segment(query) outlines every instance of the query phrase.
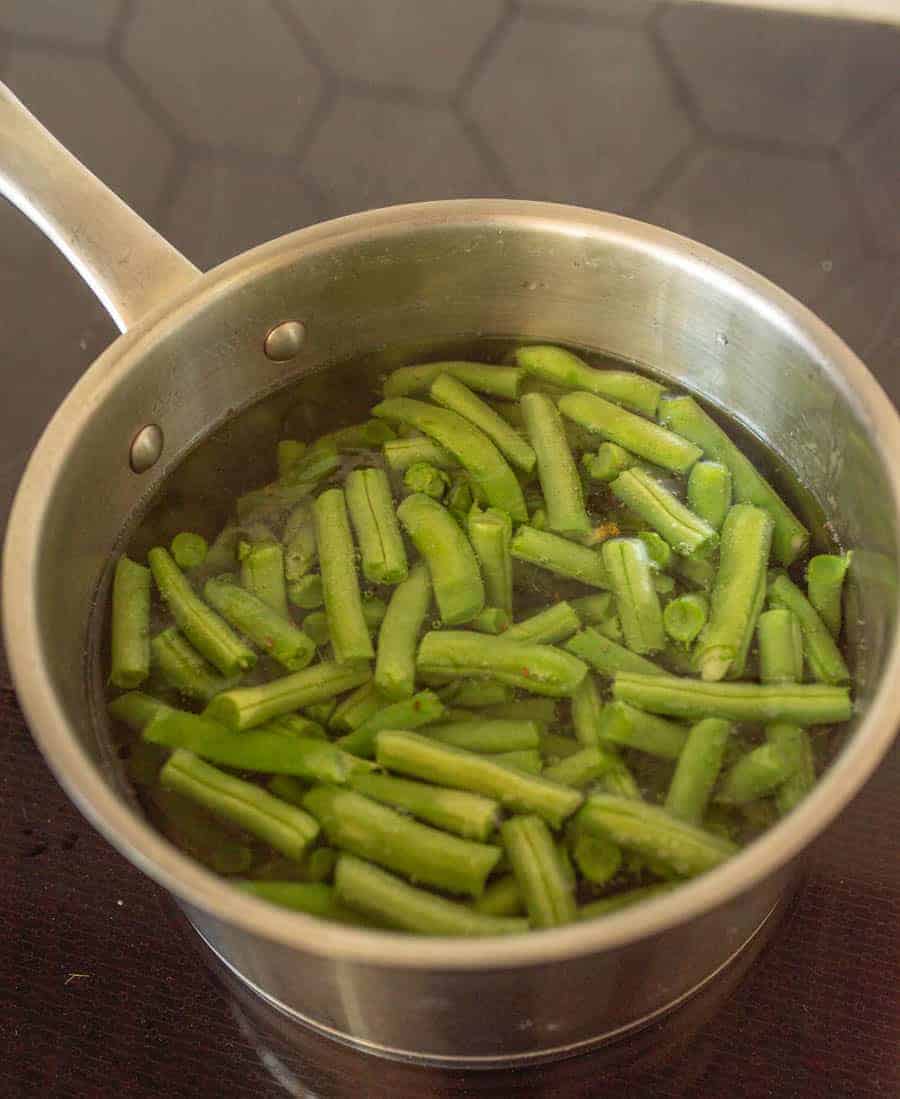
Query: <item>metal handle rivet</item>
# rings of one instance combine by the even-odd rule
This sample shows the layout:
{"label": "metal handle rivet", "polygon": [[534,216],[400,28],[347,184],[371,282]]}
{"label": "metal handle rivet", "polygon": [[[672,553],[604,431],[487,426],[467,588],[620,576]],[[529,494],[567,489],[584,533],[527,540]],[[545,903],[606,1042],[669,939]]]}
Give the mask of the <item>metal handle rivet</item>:
{"label": "metal handle rivet", "polygon": [[264,352],[269,359],[275,362],[285,362],[294,358],[300,350],[305,338],[305,328],[302,322],[296,321],[285,321],[274,326],[265,337],[264,346]]}
{"label": "metal handle rivet", "polygon": [[157,462],[162,452],[164,439],[162,430],[157,424],[149,424],[144,427],[135,435],[130,448],[130,466],[135,473],[139,474],[147,471]]}

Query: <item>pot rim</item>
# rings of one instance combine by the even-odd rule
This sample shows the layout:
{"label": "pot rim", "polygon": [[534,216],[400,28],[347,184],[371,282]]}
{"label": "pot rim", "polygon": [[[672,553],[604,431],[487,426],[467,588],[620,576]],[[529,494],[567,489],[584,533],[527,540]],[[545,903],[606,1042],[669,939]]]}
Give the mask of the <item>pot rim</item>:
{"label": "pot rim", "polygon": [[893,683],[900,682],[900,631],[895,630],[878,689],[849,742],[800,807],[723,865],[667,894],[606,917],[519,936],[465,940],[356,929],[280,909],[241,892],[175,848],[115,792],[76,740],[43,660],[36,599],[37,553],[54,480],[92,411],[153,343],[172,333],[208,302],[298,258],[358,240],[443,226],[545,227],[550,232],[598,238],[656,255],[706,281],[719,281],[806,347],[812,358],[829,366],[830,377],[866,425],[884,466],[900,525],[900,417],[883,390],[856,355],[812,312],[765,278],[719,252],[668,231],[621,216],[550,203],[494,199],[463,199],[411,204],[354,214],[290,233],[224,262],[117,339],[91,366],[59,407],[32,453],[11,510],[3,561],[3,626],[11,673],[32,735],[63,789],[96,829],[132,863],[182,901],[253,934],[302,951],[341,960],[412,969],[491,970],[534,965],[601,952],[664,932],[731,900],[790,861],[833,820],[873,772],[894,738],[900,706]]}

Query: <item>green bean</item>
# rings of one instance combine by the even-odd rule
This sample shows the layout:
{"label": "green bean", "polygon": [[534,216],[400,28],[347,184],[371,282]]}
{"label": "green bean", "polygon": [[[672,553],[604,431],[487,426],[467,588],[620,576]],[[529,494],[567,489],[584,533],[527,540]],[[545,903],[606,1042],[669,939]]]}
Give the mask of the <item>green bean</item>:
{"label": "green bean", "polygon": [[592,368],[571,352],[555,346],[537,345],[517,349],[516,362],[530,374],[555,386],[586,391],[602,396],[649,416],[654,416],[663,386],[636,373]]}
{"label": "green bean", "polygon": [[573,890],[560,864],[560,859],[551,834],[545,822],[537,816],[515,816],[501,825],[501,836],[532,926],[538,928],[558,926],[575,919],[575,904]]}
{"label": "green bean", "polygon": [[303,799],[310,788],[310,784],[290,775],[277,774],[267,784],[268,790],[276,797],[291,804],[302,808]]}
{"label": "green bean", "polygon": [[594,676],[588,673],[584,678],[572,697],[571,706],[571,713],[575,736],[579,743],[585,746],[596,746],[599,741],[599,732],[603,703]]}
{"label": "green bean", "polygon": [[257,726],[273,718],[331,698],[368,681],[371,674],[368,667],[322,662],[298,672],[252,687],[235,688],[217,695],[207,706],[203,714],[233,730],[243,730]]}
{"label": "green bean", "polygon": [[666,541],[676,553],[686,556],[712,548],[718,540],[716,530],[705,520],[690,510],[668,489],[643,469],[635,467],[622,472],[611,484],[611,490],[617,498],[644,521]]}
{"label": "green bean", "polygon": [[578,829],[572,847],[572,856],[576,865],[586,879],[595,885],[603,885],[610,881],[618,873],[623,861],[621,849],[607,837],[590,833]]}
{"label": "green bean", "polygon": [[760,613],[757,626],[757,633],[759,653],[760,678],[762,682],[775,684],[801,681],[803,677],[803,638],[799,622],[793,612],[782,606]]}
{"label": "green bean", "polygon": [[812,557],[807,566],[806,574],[808,599],[834,637],[839,637],[842,621],[842,592],[844,580],[851,559],[850,555],[839,555],[821,554]]}
{"label": "green bean", "polygon": [[779,574],[770,582],[768,592],[769,603],[776,607],[783,607],[793,612],[797,619],[803,636],[803,643],[806,660],[813,677],[820,682],[833,685],[847,683],[850,678],[847,666],[827,626],[800,589],[785,574]]}
{"label": "green bean", "polygon": [[581,582],[594,587],[605,588],[609,587],[609,580],[599,553],[591,548],[579,545],[555,534],[524,525],[519,527],[511,543],[511,554],[515,558],[540,567],[558,575]]}
{"label": "green bean", "polygon": [[395,512],[387,475],[382,469],[366,468],[350,471],[345,482],[345,494],[347,506],[360,550],[363,575],[371,583],[395,584],[405,579],[408,574],[408,567],[405,548]]}
{"label": "green bean", "polygon": [[694,513],[716,530],[720,530],[732,503],[732,477],[728,468],[719,461],[700,460],[692,469],[687,482],[687,503]]}
{"label": "green bean", "polygon": [[571,453],[562,420],[552,400],[542,393],[527,393],[520,400],[528,435],[537,457],[537,467],[550,530],[558,534],[573,535],[588,532],[591,526],[585,507],[581,482],[576,465]]}
{"label": "green bean", "polygon": [[349,452],[373,449],[396,438],[396,434],[389,426],[378,420],[370,419],[364,422],[350,425],[319,437],[310,447],[310,452],[336,450],[340,452]]}
{"label": "green bean", "polygon": [[540,742],[538,723],[526,720],[490,719],[431,725],[427,730],[427,735],[440,742],[482,753],[502,753],[537,748]]}
{"label": "green bean", "polygon": [[749,504],[737,504],[729,511],[723,526],[719,565],[710,603],[709,621],[698,639],[695,651],[695,661],[702,678],[707,681],[717,681],[726,677],[737,678],[743,675],[746,659],[764,601],[768,558],[772,542],[773,524],[768,512]]}
{"label": "green bean", "polygon": [[335,899],[333,887],[321,882],[269,881],[257,881],[246,880],[235,882],[236,886],[244,892],[275,905],[322,918],[342,922],[357,922],[354,914],[350,912]]}
{"label": "green bean", "polygon": [[[656,531],[638,531],[636,537],[645,544],[652,566],[661,572],[668,570],[672,565],[673,553],[671,546]],[[658,580],[659,576],[654,579]]]}
{"label": "green bean", "polygon": [[196,652],[174,627],[158,633],[151,641],[151,664],[165,684],[186,697],[205,703],[209,702],[215,695],[237,685],[237,677],[226,678],[219,675],[200,654]]}
{"label": "green bean", "polygon": [[574,656],[554,647],[485,636],[471,632],[442,630],[427,633],[420,644],[417,660],[417,670],[426,674],[446,674],[462,678],[490,678],[526,690],[531,693],[553,697],[570,697],[587,672],[586,666]]}
{"label": "green bean", "polygon": [[587,430],[619,445],[641,458],[676,473],[685,474],[702,455],[700,448],[678,435],[656,424],[589,393],[571,393],[559,399],[558,406],[563,414]]}
{"label": "green bean", "polygon": [[446,697],[442,696],[443,701],[452,701],[456,707],[479,707],[502,705],[512,702],[514,695],[514,690],[505,684],[488,680],[461,681],[452,685],[452,695]]}
{"label": "green bean", "polygon": [[695,640],[707,622],[709,606],[708,598],[702,593],[690,592],[671,600],[666,606],[663,612],[663,625],[668,636],[680,643],[687,644]]}
{"label": "green bean", "polygon": [[613,596],[611,592],[600,593],[570,599],[567,601],[585,626],[598,626],[615,615]]}
{"label": "green bean", "polygon": [[477,396],[460,381],[447,373],[437,377],[430,387],[429,394],[433,401],[463,417],[486,435],[512,464],[528,474],[534,469],[536,458],[531,446],[488,404]]}
{"label": "green bean", "polygon": [[353,545],[344,494],[340,488],[324,491],[316,500],[314,506],[317,540],[326,614],[328,618],[330,637],[336,660],[341,663],[371,660],[375,654],[363,613]]}
{"label": "green bean", "polygon": [[514,769],[533,775],[541,775],[543,768],[543,762],[539,752],[535,749],[523,749],[494,753],[479,753],[483,758]]}
{"label": "green bean", "polygon": [[246,636],[259,648],[270,655],[289,671],[299,671],[308,665],[315,654],[315,645],[307,635],[275,611],[265,601],[226,578],[221,577],[209,579],[204,587],[204,597],[227,622]]}
{"label": "green bean", "polygon": [[711,591],[716,579],[716,566],[711,560],[700,558],[689,558],[677,556],[673,563],[675,570],[682,579],[693,587],[705,591]]}
{"label": "green bean", "polygon": [[524,912],[524,905],[519,886],[513,874],[507,874],[490,882],[481,896],[474,903],[475,910],[483,915],[498,916],[518,916]]}
{"label": "green bean", "polygon": [[309,705],[304,707],[304,714],[313,721],[323,725],[327,725],[337,706],[336,698],[332,697],[323,701]]}
{"label": "green bean", "polygon": [[139,685],[149,676],[151,655],[149,634],[150,626],[150,570],[123,555],[117,560],[112,588],[111,667],[109,682],[118,688],[129,689]]}
{"label": "green bean", "polygon": [[844,687],[825,685],[759,685],[751,683],[711,682],[667,676],[653,676],[620,672],[614,679],[613,694],[615,698],[651,712],[689,720],[697,720],[709,716],[735,721],[762,722],[786,721],[804,725],[837,723],[850,719],[852,708],[848,690]]}
{"label": "green bean", "polygon": [[701,448],[705,456],[723,464],[731,472],[734,498],[737,502],[752,504],[768,512],[774,521],[773,547],[776,558],[785,566],[790,565],[806,551],[809,541],[809,533],[772,487],[764,479],[751,462],[724,432],[690,396],[665,396],[661,399],[658,416],[660,422]]}
{"label": "green bean", "polygon": [[380,708],[350,733],[340,738],[337,743],[343,750],[364,758],[371,758],[375,753],[376,736],[382,729],[411,730],[432,724],[448,716],[448,712],[441,701],[433,692],[426,690],[408,698]]}
{"label": "green bean", "polygon": [[451,901],[410,885],[395,876],[363,860],[344,854],[339,858],[335,873],[335,892],[340,901],[397,929],[428,935],[477,936],[519,933],[529,929],[525,919],[505,918],[482,914],[461,903]]}
{"label": "green bean", "polygon": [[384,444],[382,451],[388,469],[395,474],[402,474],[411,467],[422,463],[430,465],[441,470],[449,470],[455,468],[458,464],[452,454],[429,438],[422,437],[396,439]]}
{"label": "green bean", "polygon": [[496,636],[501,634],[505,634],[509,627],[511,619],[508,613],[504,609],[497,607],[486,607],[468,624],[471,629]]}
{"label": "green bean", "polygon": [[564,644],[563,648],[584,661],[598,674],[611,678],[622,672],[631,672],[664,676],[664,670],[652,662],[618,644],[592,627],[587,627]]}
{"label": "green bean", "polygon": [[508,514],[495,508],[481,509],[476,505],[469,511],[466,523],[468,536],[480,565],[485,587],[486,599],[491,606],[498,607],[511,614],[513,602],[513,575],[510,548],[512,536],[512,525]]}
{"label": "green bean", "polygon": [[204,562],[208,552],[208,544],[205,538],[199,534],[184,531],[176,535],[172,540],[170,547],[170,552],[177,565],[183,569],[190,569],[200,567]]}
{"label": "green bean", "polygon": [[610,915],[625,908],[667,893],[678,887],[681,883],[677,881],[672,881],[645,886],[622,892],[587,903],[579,908],[577,915],[579,921]]}
{"label": "green bean", "polygon": [[107,704],[107,711],[113,719],[122,723],[137,732],[141,732],[146,725],[159,715],[174,711],[172,707],[141,691],[133,690],[116,698]]}
{"label": "green bean", "polygon": [[350,773],[353,757],[348,757],[332,744],[316,738],[302,737],[265,727],[235,733],[202,716],[182,711],[171,711],[156,718],[147,725],[142,735],[149,742],[172,748],[184,749],[199,757],[227,767],[270,774],[287,774],[314,781],[344,783]]}
{"label": "green bean", "polygon": [[473,506],[485,500],[479,498],[467,476],[463,475],[453,479],[445,500],[445,506],[460,526],[464,527]]}
{"label": "green bean", "polygon": [[609,769],[611,760],[606,750],[596,745],[581,748],[573,754],[543,770],[544,777],[566,786],[582,789],[590,785]]}
{"label": "green bean", "polygon": [[578,826],[589,832],[605,836],[622,848],[658,863],[680,876],[692,876],[714,868],[737,851],[736,845],[681,820],[662,809],[637,800],[606,794],[594,794],[587,799],[575,819]]}
{"label": "green bean", "polygon": [[721,769],[727,744],[733,732],[733,726],[725,720],[709,718],[700,721],[692,727],[680,755],[666,796],[665,807],[668,812],[682,820],[698,826],[702,824],[709,800]]}
{"label": "green bean", "polygon": [[479,896],[500,855],[500,848],[452,835],[413,820],[391,808],[353,791],[330,786],[316,786],[304,797],[304,808],[316,818],[332,845],[416,881],[455,893]]}
{"label": "green bean", "polygon": [[306,451],[308,446],[305,442],[292,439],[282,439],[276,445],[276,459],[279,478],[283,477],[293,466],[297,464]]}
{"label": "green bean", "polygon": [[605,442],[600,444],[595,453],[587,452],[582,455],[581,462],[588,476],[592,480],[608,483],[614,481],[621,473],[635,465],[637,461],[635,457],[622,447],[615,443]]}
{"label": "green bean", "polygon": [[[175,791],[161,788],[156,781],[159,767],[153,777],[154,786],[146,792],[153,815],[157,818],[161,831],[171,840],[218,874],[230,875],[246,872],[253,862],[253,851],[247,842],[234,836],[202,807]],[[149,749],[155,746],[145,745]]]}
{"label": "green bean", "polygon": [[311,718],[298,714],[285,714],[266,723],[265,728],[275,731],[280,731],[287,734],[324,740],[329,739],[322,725]]}
{"label": "green bean", "polygon": [[489,437],[457,413],[410,398],[399,397],[382,401],[372,411],[377,417],[408,424],[422,431],[448,450],[470,474],[474,481],[482,489],[489,504],[509,513],[513,521],[525,521],[527,513],[521,488],[511,468]]}
{"label": "green bean", "polygon": [[406,498],[398,509],[399,518],[416,547],[427,563],[436,601],[443,623],[451,625],[472,621],[484,608],[484,587],[475,554],[466,536],[446,509],[423,494],[415,494]]}
{"label": "green bean", "polygon": [[471,752],[436,742],[428,737],[414,733],[386,730],[379,733],[377,739],[376,758],[379,765],[391,770],[440,785],[469,791],[493,798],[509,809],[537,813],[556,828],[577,809],[582,800],[578,792],[544,778],[509,768]]}
{"label": "green bean", "polygon": [[238,824],[289,858],[301,860],[306,849],[319,832],[316,821],[302,810],[281,801],[255,785],[227,774],[182,749],[175,749],[160,773],[160,781],[164,788],[172,789],[203,805],[214,813]]}
{"label": "green bean", "polygon": [[257,659],[255,653],[247,647],[222,619],[198,597],[167,551],[160,546],[148,552],[148,560],[157,587],[181,631],[195,648],[226,676],[236,675],[253,667]]}
{"label": "green bean", "polygon": [[450,485],[450,479],[444,471],[427,462],[415,462],[406,469],[403,476],[403,484],[405,489],[412,493],[421,492],[439,501],[443,498]]}
{"label": "green bean", "polygon": [[555,699],[547,697],[541,698],[531,697],[524,700],[486,706],[481,709],[480,717],[495,719],[531,720],[546,725],[552,724],[557,719]]}
{"label": "green bean", "polygon": [[303,631],[318,647],[323,647],[330,642],[330,634],[326,613],[315,611],[305,615],[302,623]]}
{"label": "green bean", "polygon": [[315,535],[315,522],[311,500],[304,500],[293,510],[286,521],[283,534],[284,556],[284,572],[290,596],[292,585],[302,580],[310,571],[317,558],[317,549]]}
{"label": "green bean", "polygon": [[411,568],[407,579],[394,589],[379,633],[374,678],[377,688],[387,699],[398,700],[411,697],[415,689],[415,653],[419,634],[430,607],[432,590],[428,569],[424,564],[418,563]]}
{"label": "green bean", "polygon": [[620,701],[614,701],[605,706],[599,724],[598,735],[601,742],[611,742],[621,746],[639,750],[664,759],[676,760],[682,752],[689,732],[684,726],[638,709]]}
{"label": "green bean", "polygon": [[287,587],[287,593],[291,603],[301,609],[312,610],[322,607],[324,603],[324,593],[321,575],[317,573],[311,573],[295,581],[290,582]]}
{"label": "green bean", "polygon": [[392,372],[384,382],[384,397],[400,397],[415,393],[425,393],[441,375],[450,376],[471,389],[490,395],[511,400],[518,398],[524,371],[514,367],[463,361],[442,361],[399,368]]}
{"label": "green bean", "polygon": [[791,811],[811,790],[815,783],[815,764],[811,740],[806,730],[798,726],[785,723],[775,723],[766,728],[767,741],[775,748],[790,769],[790,775],[778,788],[774,796],[779,812],[783,815]]}
{"label": "green bean", "polygon": [[601,552],[603,562],[614,596],[627,647],[638,654],[655,653],[665,647],[665,639],[661,606],[653,582],[649,556],[643,542],[635,538],[615,538],[604,543]]}
{"label": "green bean", "polygon": [[340,701],[328,722],[330,729],[342,731],[353,731],[379,712],[384,701],[378,691],[374,681],[370,679]]}
{"label": "green bean", "polygon": [[270,608],[277,615],[283,619],[289,619],[285,573],[284,550],[280,544],[273,542],[250,543],[242,542],[239,546],[238,555],[241,562],[241,583],[246,591],[255,596]]}
{"label": "green bean", "polygon": [[285,484],[277,481],[239,496],[236,502],[235,511],[243,529],[256,524],[262,525],[262,520],[275,521],[285,512],[307,498],[314,488],[314,483]]}
{"label": "green bean", "polygon": [[350,776],[349,785],[353,790],[375,801],[403,811],[429,824],[467,839],[486,842],[497,826],[499,807],[497,801],[475,794],[441,787],[382,774],[359,771]]}
{"label": "green bean", "polygon": [[311,491],[322,481],[340,468],[341,461],[336,444],[321,444],[314,447],[310,447],[278,481],[279,487]]}
{"label": "green bean", "polygon": [[504,639],[543,644],[552,644],[566,640],[581,628],[581,621],[571,604],[565,601],[561,601],[512,625],[504,634]]}
{"label": "green bean", "polygon": [[785,782],[792,774],[790,763],[775,743],[769,742],[746,753],[735,762],[724,776],[716,796],[717,801],[725,804],[742,805],[757,800],[770,794]]}

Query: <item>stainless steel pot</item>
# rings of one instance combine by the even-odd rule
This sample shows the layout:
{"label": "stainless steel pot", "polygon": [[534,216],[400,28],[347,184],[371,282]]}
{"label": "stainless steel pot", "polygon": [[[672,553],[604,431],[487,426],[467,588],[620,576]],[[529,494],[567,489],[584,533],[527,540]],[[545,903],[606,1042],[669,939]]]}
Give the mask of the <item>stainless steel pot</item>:
{"label": "stainless steel pot", "polygon": [[[690,240],[620,217],[540,203],[500,201],[436,202],[363,213],[287,235],[202,275],[60,147],[7,91],[0,89],[0,187],[55,241],[97,293],[125,333],[95,362],[58,411],[30,459],[10,519],[4,562],[4,627],[14,679],[34,737],[62,785],[86,816],[125,856],[174,895],[201,936],[242,981],[289,1014],[364,1049],[423,1061],[481,1065],[573,1053],[672,1006],[715,973],[751,939],[794,878],[796,857],[854,795],[888,748],[897,724],[900,652],[895,629],[900,506],[900,433],[897,414],[867,370],[835,335],[798,303],[752,271]],[[175,849],[147,824],[114,764],[100,706],[98,646],[110,556],[168,478],[183,476],[182,459],[232,415],[318,368],[407,343],[431,348],[484,335],[569,342],[644,364],[728,410],[777,453],[831,517],[839,540],[857,549],[851,622],[860,704],[853,735],[814,792],[795,813],[723,867],[662,898],[603,920],[501,941],[428,940],[334,926],[281,911],[237,892]],[[246,454],[257,430],[252,412],[241,421]]]}

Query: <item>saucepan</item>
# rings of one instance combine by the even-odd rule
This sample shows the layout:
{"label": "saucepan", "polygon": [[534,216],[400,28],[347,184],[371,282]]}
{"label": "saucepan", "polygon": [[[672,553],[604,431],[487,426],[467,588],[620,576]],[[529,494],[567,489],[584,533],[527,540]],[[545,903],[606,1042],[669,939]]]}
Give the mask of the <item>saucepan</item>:
{"label": "saucepan", "polygon": [[[98,295],[124,333],[95,362],[61,405],[30,458],[9,521],[3,574],[5,635],[14,681],[33,736],[61,784],[94,826],[128,859],[172,894],[202,939],[240,981],[294,1020],[372,1052],[426,1062],[476,1066],[524,1062],[576,1052],[638,1025],[685,999],[747,946],[797,879],[798,857],[857,792],[889,746],[900,713],[896,570],[900,541],[900,422],[891,404],[861,362],[827,327],[787,294],[741,265],[688,239],[621,217],[558,205],[498,200],[439,201],[360,213],[285,235],[202,274],[60,146],[7,90],[0,88],[0,189],[56,243]],[[719,407],[770,448],[808,491],[811,505],[833,517],[834,537],[856,550],[849,614],[858,703],[853,730],[817,787],[800,808],[728,863],[670,894],[604,919],[502,940],[427,939],[321,923],[240,893],[177,850],[148,823],[120,771],[103,715],[100,647],[111,559],[124,542],[184,500],[211,500],[272,449],[273,425],[302,378],[319,379],[314,416],[340,418],[347,365],[446,350],[490,337],[566,343],[642,364]]]}

